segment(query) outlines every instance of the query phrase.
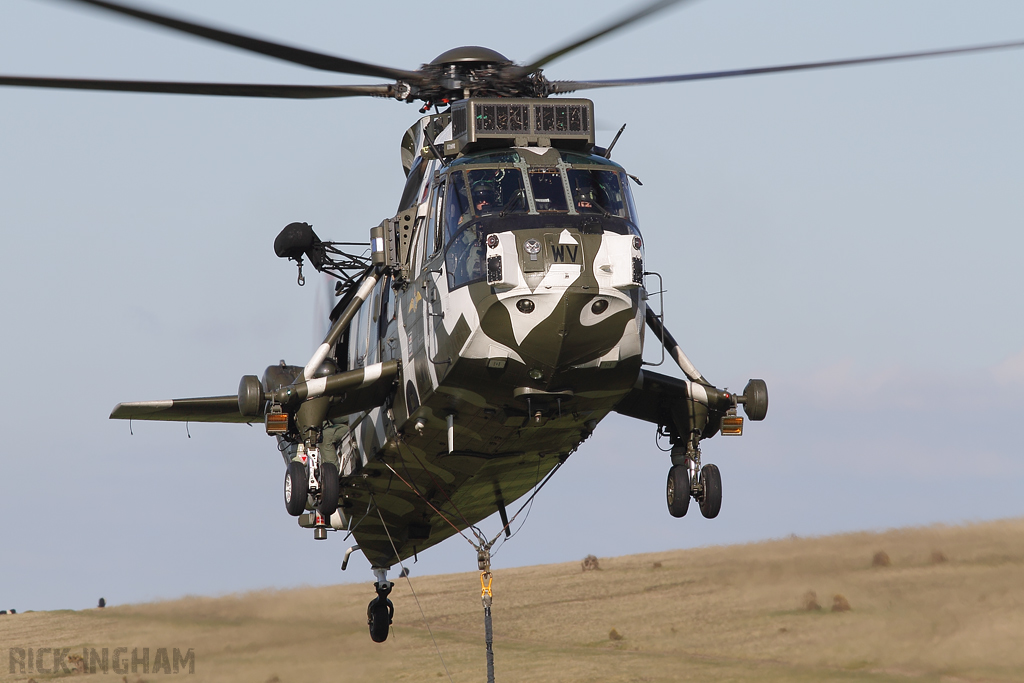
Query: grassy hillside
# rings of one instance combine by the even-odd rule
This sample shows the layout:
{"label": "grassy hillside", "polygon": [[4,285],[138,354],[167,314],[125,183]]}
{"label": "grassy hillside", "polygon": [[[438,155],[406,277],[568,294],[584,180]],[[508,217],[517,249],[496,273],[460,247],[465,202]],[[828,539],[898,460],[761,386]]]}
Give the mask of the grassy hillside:
{"label": "grassy hillside", "polygon": [[[600,559],[600,570],[583,572],[579,563],[498,570],[494,580],[495,661],[497,681],[915,681],[1024,681],[1024,519],[958,527],[938,527],[853,534]],[[71,674],[70,678],[100,681],[232,681],[289,683],[307,681],[447,681],[407,582],[399,579],[392,597],[398,609],[393,634],[383,646],[370,642],[365,623],[365,607],[373,592],[369,584],[263,592],[218,598],[196,598],[77,612],[65,611],[0,616],[0,680],[50,680],[61,675],[9,673],[8,648],[64,647],[80,653],[83,647],[150,647],[152,662],[158,648],[194,649],[196,674]],[[412,583],[455,683],[485,680],[482,610],[476,573],[414,578]],[[848,601],[850,611],[832,612],[836,594]],[[878,551],[888,554],[890,566],[873,566]],[[812,590],[822,610],[807,610]]]}

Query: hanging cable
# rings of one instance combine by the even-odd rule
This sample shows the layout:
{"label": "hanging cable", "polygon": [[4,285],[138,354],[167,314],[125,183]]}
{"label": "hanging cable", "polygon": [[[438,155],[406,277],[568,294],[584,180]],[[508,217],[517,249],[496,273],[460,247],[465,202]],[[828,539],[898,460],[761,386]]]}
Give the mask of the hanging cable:
{"label": "hanging cable", "polygon": [[354,532],[368,515],[375,504],[371,492],[371,501],[368,505],[367,510],[363,515],[354,525],[350,525],[346,535],[342,540],[343,542],[347,540],[351,537]]}
{"label": "hanging cable", "polygon": [[487,545],[488,548],[492,546],[524,509],[528,505],[532,502],[534,498],[558,470],[564,464],[565,460],[561,460],[545,477],[543,481],[537,486],[533,492],[509,521]]}
{"label": "hanging cable", "polygon": [[[529,499],[522,507],[526,507],[526,514],[523,521],[515,531],[508,533],[494,549],[492,552],[492,558],[502,548],[505,543],[513,538],[525,525],[529,517],[532,510],[533,500]],[[538,457],[535,485],[532,491],[536,491],[541,481],[540,470],[540,465],[541,461]],[[511,520],[509,520],[509,529],[511,525]]]}
{"label": "hanging cable", "polygon": [[484,610],[485,640],[486,649],[487,683],[494,683],[493,633],[491,608],[493,595],[491,589],[493,579],[490,569],[490,544],[482,545],[478,553],[478,566],[481,571],[480,577],[481,587],[481,597]]}
{"label": "hanging cable", "polygon": [[475,549],[478,547],[452,522],[442,513],[409,482],[404,479],[389,463],[382,461],[385,466],[422,500],[439,516],[446,522]]}
{"label": "hanging cable", "polygon": [[[411,448],[409,451],[420,466],[427,474],[437,489],[441,491],[444,496],[455,511],[462,519],[467,528],[471,529],[481,543],[486,542],[486,537],[473,525],[468,520],[458,507],[452,500],[444,488],[427,468]],[[396,442],[399,446],[399,451],[402,443],[396,430]]]}
{"label": "hanging cable", "polygon": [[[451,499],[444,488],[426,467],[413,450],[409,448],[409,452],[435,485],[443,494],[457,514],[461,517],[467,528],[472,530],[480,543],[484,543],[486,538],[478,528],[471,524],[455,503]],[[457,527],[444,517],[416,488],[406,481],[386,462],[381,458],[385,465],[433,509],[458,531]],[[403,442],[400,434],[392,421],[392,431],[400,457]],[[405,459],[401,458],[404,465]],[[477,544],[473,544],[475,548]]]}
{"label": "hanging cable", "polygon": [[372,492],[370,493],[371,501],[376,509],[384,529],[398,561],[403,570],[402,574],[404,574],[419,610],[425,626],[430,636],[443,667],[449,679],[450,683],[454,682],[444,660],[441,652],[427,620],[424,612],[417,595],[413,587],[408,571],[400,557],[392,537],[384,520],[379,507],[376,503]]}

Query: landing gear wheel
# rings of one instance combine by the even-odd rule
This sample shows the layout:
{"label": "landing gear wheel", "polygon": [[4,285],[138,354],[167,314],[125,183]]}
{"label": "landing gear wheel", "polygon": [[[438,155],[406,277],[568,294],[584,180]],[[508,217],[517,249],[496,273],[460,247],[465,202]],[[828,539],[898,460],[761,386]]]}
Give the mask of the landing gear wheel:
{"label": "landing gear wheel", "polygon": [[703,493],[700,503],[701,512],[704,517],[710,519],[714,518],[720,513],[722,498],[722,486],[719,468],[713,464],[708,464],[703,467],[701,471],[701,475],[703,483]]}
{"label": "landing gear wheel", "polygon": [[290,461],[287,468],[284,486],[284,495],[286,507],[289,514],[296,517],[302,514],[306,506],[308,494],[308,480],[305,467],[300,461]]}
{"label": "landing gear wheel", "polygon": [[676,465],[671,468],[668,475],[666,494],[669,512],[673,517],[680,518],[685,516],[689,506],[691,485],[688,468],[684,465]]}
{"label": "landing gear wheel", "polygon": [[743,393],[745,401],[743,405],[744,411],[751,421],[760,421],[765,419],[768,408],[768,393],[765,381],[760,379],[751,379],[746,386]]}
{"label": "landing gear wheel", "polygon": [[321,500],[318,509],[325,519],[329,519],[334,513],[337,510],[340,492],[340,486],[339,473],[337,468],[332,462],[323,462],[321,465]]}
{"label": "landing gear wheel", "polygon": [[378,593],[377,597],[370,601],[367,610],[367,618],[370,635],[373,641],[379,643],[384,642],[388,637],[394,613],[394,605],[387,597],[391,589],[390,583],[386,589],[381,589],[379,584],[375,584]]}

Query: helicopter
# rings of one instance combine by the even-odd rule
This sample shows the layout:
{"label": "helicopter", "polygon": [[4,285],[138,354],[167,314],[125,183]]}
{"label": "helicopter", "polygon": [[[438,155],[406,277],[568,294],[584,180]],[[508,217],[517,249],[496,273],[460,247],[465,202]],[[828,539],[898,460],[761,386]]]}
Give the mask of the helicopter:
{"label": "helicopter", "polygon": [[[270,366],[262,378],[244,377],[237,395],[119,405],[112,418],[264,423],[284,454],[286,505],[322,539],[330,528],[350,529],[377,572],[379,594],[372,607],[371,635],[381,636],[388,588],[386,567],[459,532],[525,494],[593,433],[603,416],[612,410],[656,424],[674,446],[666,496],[671,513],[681,517],[693,497],[708,518],[717,515],[721,490],[714,465],[700,465],[700,441],[721,432],[742,430],[739,405],[751,420],[763,419],[767,409],[767,389],[755,380],[739,395],[713,388],[690,363],[652,309],[645,286],[644,247],[625,171],[594,143],[592,102],[547,97],[586,88],[641,84],[657,79],[548,83],[539,69],[574,46],[566,46],[523,67],[486,48],[455,48],[417,71],[400,71],[343,60],[339,62],[108,3],[86,3],[256,51],[356,74],[395,79],[381,86],[245,86],[3,78],[6,85],[278,97],[382,96],[424,103],[424,115],[402,138],[403,166],[409,178],[397,214],[374,229],[369,262],[321,240],[306,224],[289,225],[274,244],[278,255],[338,275],[340,301],[333,311],[331,332],[306,366]],[[654,373],[640,365],[646,326],[679,365],[686,381]],[[591,35],[597,37],[674,3],[661,2]],[[741,72],[662,77],[664,82],[724,77]],[[776,69],[819,68],[840,63],[817,63]],[[858,60],[901,59],[949,51]],[[439,103],[449,111],[426,114]]]}

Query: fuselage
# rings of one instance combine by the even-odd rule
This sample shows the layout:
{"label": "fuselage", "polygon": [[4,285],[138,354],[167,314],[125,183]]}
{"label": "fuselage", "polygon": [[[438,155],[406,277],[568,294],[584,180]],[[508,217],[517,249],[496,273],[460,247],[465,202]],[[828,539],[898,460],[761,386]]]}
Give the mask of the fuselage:
{"label": "fuselage", "polygon": [[[327,416],[332,425],[322,438],[326,457],[336,457],[342,477],[342,511],[353,520],[362,517],[354,536],[374,566],[388,566],[473,524],[526,493],[559,462],[569,456],[638,380],[644,333],[643,245],[625,171],[604,157],[546,147],[497,149],[465,156],[447,164],[419,157],[412,165],[400,213],[415,213],[406,284],[396,287],[389,276],[380,280],[333,353],[338,365],[349,370],[388,360],[400,360],[399,388],[390,402],[365,414]],[[414,508],[400,520],[385,520],[392,537],[370,509],[401,509],[395,500],[383,505],[382,496],[398,496]]]}

